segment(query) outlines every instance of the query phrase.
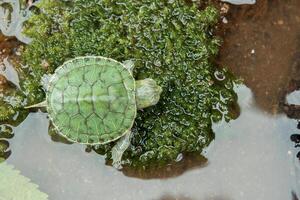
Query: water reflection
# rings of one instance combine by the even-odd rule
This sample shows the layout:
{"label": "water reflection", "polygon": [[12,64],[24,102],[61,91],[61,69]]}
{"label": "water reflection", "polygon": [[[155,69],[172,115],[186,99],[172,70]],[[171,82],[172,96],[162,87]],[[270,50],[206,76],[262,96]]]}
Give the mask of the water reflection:
{"label": "water reflection", "polygon": [[232,200],[232,199],[222,196],[214,196],[203,198],[194,198],[186,197],[183,195],[174,196],[166,194],[164,195],[160,198],[158,199],[154,199],[157,200]]}
{"label": "water reflection", "polygon": [[295,166],[295,158],[292,151],[293,147],[289,137],[291,133],[296,131],[295,121],[287,118],[283,115],[273,116],[261,111],[256,107],[249,89],[241,86],[237,91],[239,95],[239,103],[241,107],[241,114],[239,118],[229,123],[215,125],[216,138],[206,151],[207,164],[202,167],[190,170],[177,177],[162,179],[165,175],[157,169],[156,179],[144,180],[135,177],[140,177],[132,171],[132,177],[128,177],[111,167],[105,165],[105,159],[94,152],[86,153],[84,146],[75,144],[71,145],[60,143],[54,143],[48,133],[49,122],[45,113],[32,113],[21,125],[14,129],[16,135],[10,141],[12,154],[7,160],[21,170],[23,175],[27,176],[34,182],[40,185],[41,190],[49,194],[51,200],[63,200],[67,199],[78,200],[86,199],[97,200],[100,196],[104,199],[129,200],[142,199],[153,200],[166,198],[200,200],[254,200],[273,200],[292,199],[291,189],[297,190],[295,177],[299,175],[299,170]]}
{"label": "water reflection", "polygon": [[207,159],[203,156],[198,153],[191,153],[183,155],[182,154],[182,158],[180,161],[171,163],[166,166],[165,165],[161,166],[157,165],[154,164],[149,166],[145,166],[145,168],[133,168],[128,166],[124,166],[122,170],[123,174],[129,177],[134,177],[144,179],[163,179],[180,176],[181,175],[186,172],[190,170],[194,170],[202,168],[207,166]]}
{"label": "water reflection", "polygon": [[165,194],[167,195],[164,195],[160,198],[155,200],[195,200],[192,198],[186,197],[183,195],[175,196],[169,195]]}
{"label": "water reflection", "polygon": [[295,192],[293,190],[292,195],[292,200],[299,200],[299,199]]}

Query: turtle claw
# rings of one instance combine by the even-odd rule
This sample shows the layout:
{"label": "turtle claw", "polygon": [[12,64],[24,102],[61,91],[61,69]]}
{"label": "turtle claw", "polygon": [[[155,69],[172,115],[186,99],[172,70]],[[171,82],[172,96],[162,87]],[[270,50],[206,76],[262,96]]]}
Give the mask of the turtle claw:
{"label": "turtle claw", "polygon": [[50,78],[53,76],[49,74],[44,74],[41,79],[41,84],[45,92],[47,92],[47,88],[49,84]]}
{"label": "turtle claw", "polygon": [[120,170],[122,169],[122,162],[120,161],[113,161],[112,166],[117,169]]}

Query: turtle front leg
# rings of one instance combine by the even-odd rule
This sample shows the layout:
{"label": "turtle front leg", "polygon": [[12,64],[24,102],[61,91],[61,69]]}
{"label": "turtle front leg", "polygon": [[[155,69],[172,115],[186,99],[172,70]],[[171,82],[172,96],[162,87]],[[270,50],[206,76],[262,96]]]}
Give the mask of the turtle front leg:
{"label": "turtle front leg", "polygon": [[134,64],[135,63],[131,60],[127,60],[123,62],[125,68],[132,74],[133,74]]}
{"label": "turtle front leg", "polygon": [[116,169],[120,169],[122,168],[121,164],[122,158],[122,156],[126,150],[129,146],[130,144],[131,134],[131,130],[128,130],[125,135],[119,139],[115,145],[112,149],[112,156],[113,164],[112,162],[113,167],[118,168]]}

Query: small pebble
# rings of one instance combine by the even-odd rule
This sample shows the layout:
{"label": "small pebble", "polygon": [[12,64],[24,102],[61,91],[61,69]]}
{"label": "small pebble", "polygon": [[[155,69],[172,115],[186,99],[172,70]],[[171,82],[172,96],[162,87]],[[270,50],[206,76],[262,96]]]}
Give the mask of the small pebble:
{"label": "small pebble", "polygon": [[228,22],[227,18],[225,17],[223,17],[222,22],[225,24],[229,23]]}
{"label": "small pebble", "polygon": [[42,60],[41,66],[45,69],[48,69],[50,65],[46,60]]}
{"label": "small pebble", "polygon": [[87,145],[85,149],[85,152],[90,153],[92,151],[92,147],[93,146]]}
{"label": "small pebble", "polygon": [[223,4],[221,8],[221,14],[225,14],[228,13],[229,9],[229,5],[227,4]]}
{"label": "small pebble", "polygon": [[278,25],[283,25],[284,23],[284,21],[283,20],[279,20],[277,21]]}

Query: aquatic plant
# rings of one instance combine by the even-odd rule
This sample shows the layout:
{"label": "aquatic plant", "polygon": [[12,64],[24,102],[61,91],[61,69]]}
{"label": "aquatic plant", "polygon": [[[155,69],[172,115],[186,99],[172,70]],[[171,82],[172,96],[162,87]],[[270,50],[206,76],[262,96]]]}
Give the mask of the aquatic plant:
{"label": "aquatic plant", "polygon": [[48,195],[44,193],[39,190],[37,185],[31,182],[30,179],[20,174],[19,170],[14,169],[14,167],[4,162],[3,161],[0,165],[0,199],[3,200],[14,200],[12,199],[21,200],[46,200],[48,199]]}
{"label": "aquatic plant", "polygon": [[[212,61],[218,52],[220,40],[214,36],[213,31],[218,19],[218,11],[212,6],[207,6],[199,11],[197,4],[180,0],[142,0],[138,1],[114,0],[79,0],[67,1],[43,0],[37,5],[41,12],[32,16],[29,21],[25,23],[25,34],[34,40],[27,46],[23,54],[23,61],[32,68],[32,72],[37,79],[46,73],[51,73],[66,60],[79,56],[90,55],[100,55],[123,61],[130,59],[135,63],[134,75],[136,79],[153,78],[164,88],[159,103],[155,106],[139,111],[134,128],[135,133],[130,148],[126,153],[125,157],[129,163],[136,164],[154,161],[165,162],[176,159],[183,152],[201,152],[203,148],[209,144],[214,137],[211,128],[212,120],[220,120],[223,116],[228,121],[231,117],[228,109],[235,99],[235,94],[233,90],[233,79],[226,71],[219,69]],[[96,152],[103,154],[110,152],[111,145],[93,147]]]}
{"label": "aquatic plant", "polygon": [[0,163],[9,157],[11,153],[11,150],[9,148],[9,144],[8,139],[11,139],[13,136],[12,128],[10,126],[6,125],[0,125]]}
{"label": "aquatic plant", "polygon": [[30,9],[33,4],[23,9],[22,6],[25,3],[21,0],[22,1],[16,0],[1,0],[0,5],[0,17],[1,21],[0,24],[0,29],[2,33],[6,36],[14,36],[20,41],[27,44],[31,42],[31,39],[27,37],[22,34],[23,24],[29,17],[31,13]]}
{"label": "aquatic plant", "polygon": [[[18,78],[14,83],[8,80],[4,75],[0,74],[0,158],[7,159],[12,151],[8,150],[9,144],[9,139],[13,136],[12,129],[9,125],[16,126],[20,123],[26,118],[28,114],[28,110],[24,109],[24,107],[28,102],[34,103],[44,98],[44,95],[40,85],[30,74],[26,73],[26,69],[21,66],[18,62],[11,60],[11,62],[14,62],[14,66],[10,65],[6,65],[5,68],[14,68],[14,70],[18,72]],[[7,64],[9,63],[7,59]]]}
{"label": "aquatic plant", "polygon": [[[19,86],[16,85],[8,80],[5,76],[0,74],[0,122],[7,121],[19,123],[20,119],[24,119],[24,115],[28,115],[28,111],[23,108],[28,103],[34,103],[44,98],[44,95],[39,82],[34,79],[31,75],[26,72],[26,69],[23,69],[21,65],[15,61],[11,60],[15,68],[18,72],[19,80]],[[13,67],[11,66],[5,66],[8,67]]]}
{"label": "aquatic plant", "polygon": [[22,107],[21,103],[24,98],[22,98],[22,97],[14,85],[6,79],[6,77],[0,74],[0,121],[8,120],[9,119],[16,114],[16,111]]}

